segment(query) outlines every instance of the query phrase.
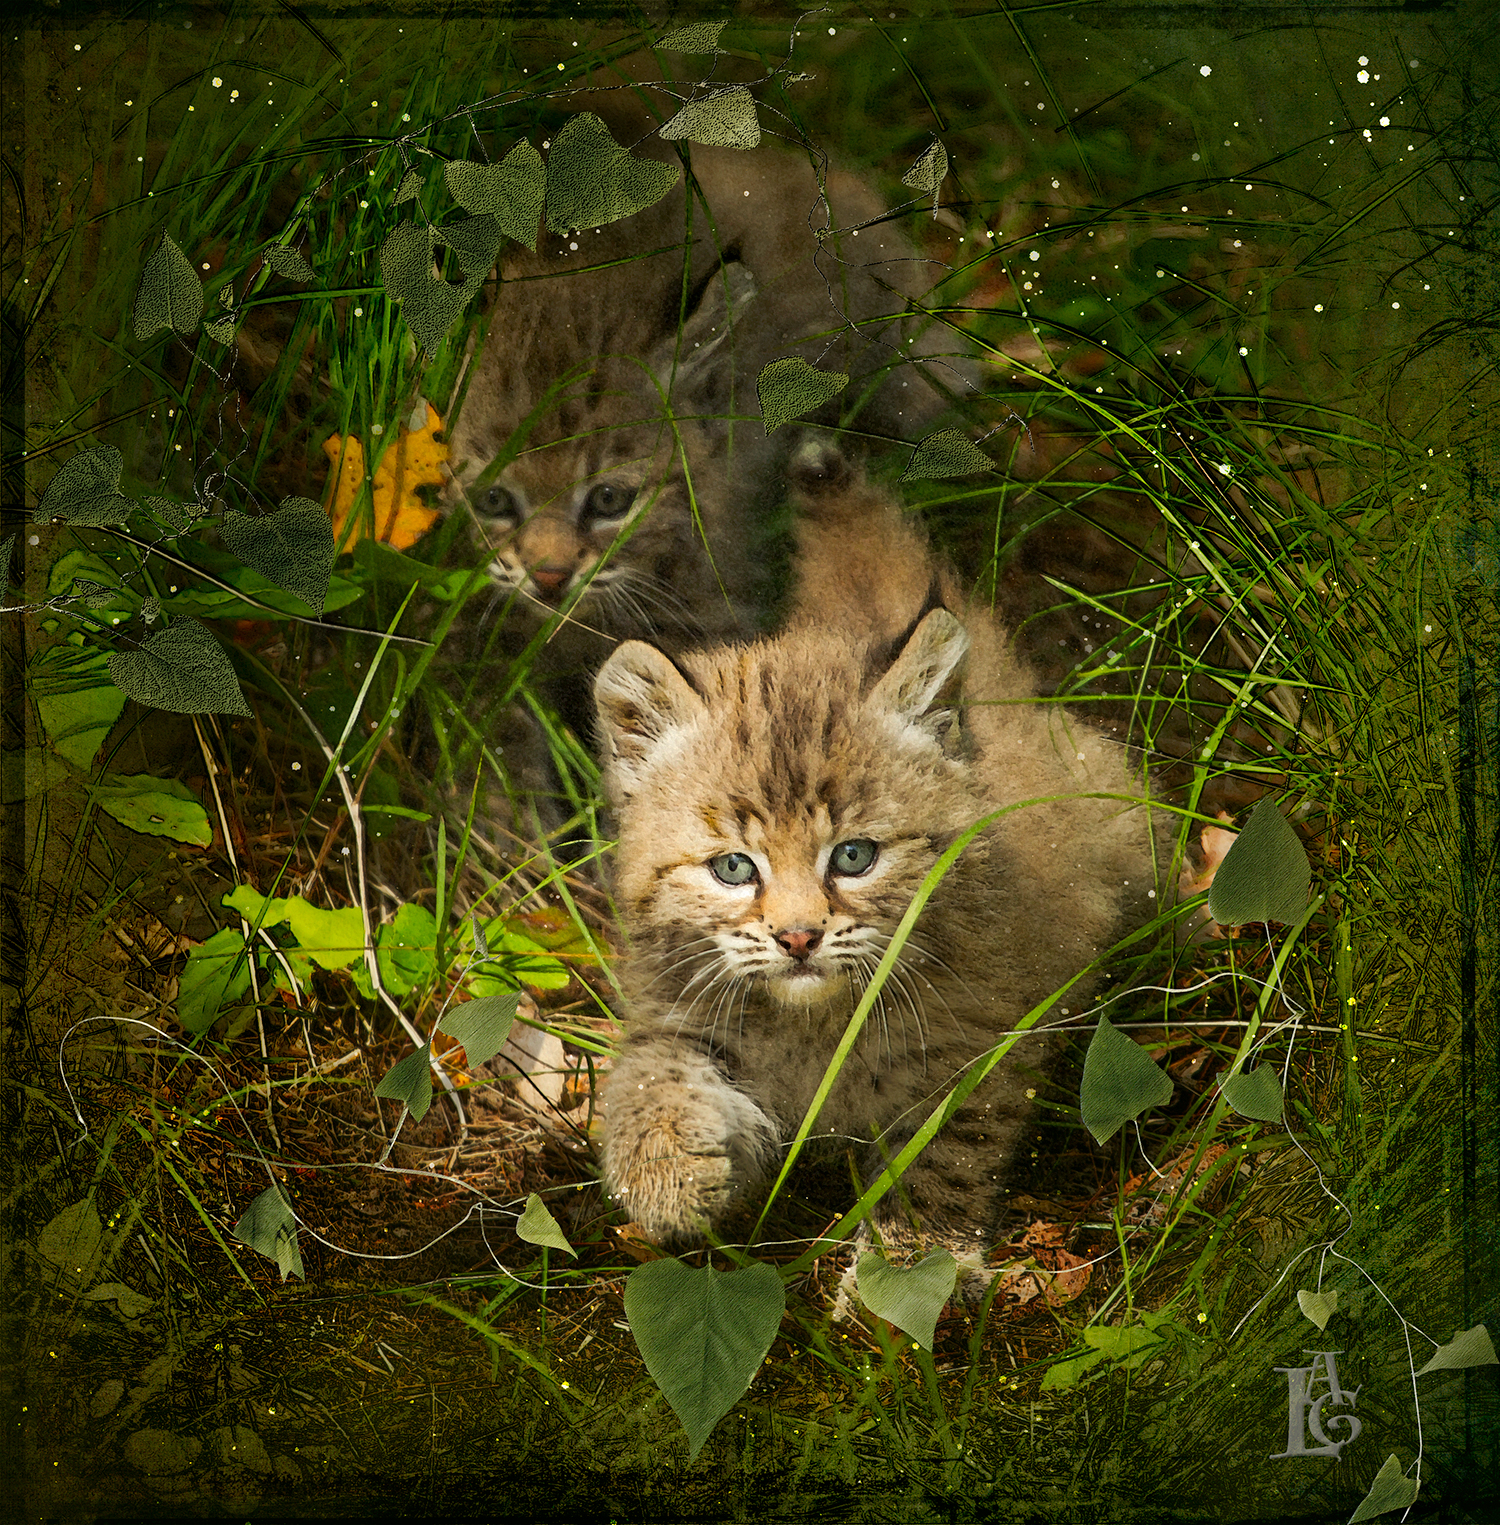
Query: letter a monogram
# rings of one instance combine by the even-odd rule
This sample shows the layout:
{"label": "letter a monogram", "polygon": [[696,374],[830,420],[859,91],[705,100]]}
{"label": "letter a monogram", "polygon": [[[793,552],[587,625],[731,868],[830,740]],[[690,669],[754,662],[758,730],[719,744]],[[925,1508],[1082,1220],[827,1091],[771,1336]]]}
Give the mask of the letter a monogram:
{"label": "letter a monogram", "polygon": [[[1294,1457],[1339,1457],[1343,1447],[1358,1437],[1362,1428],[1361,1421],[1351,1413],[1336,1413],[1326,1417],[1326,1425],[1348,1425],[1348,1433],[1339,1440],[1331,1439],[1325,1427],[1325,1408],[1355,1408],[1359,1388],[1343,1389],[1340,1384],[1335,1357],[1339,1352],[1309,1352],[1316,1358],[1308,1367],[1274,1369],[1287,1375],[1288,1383],[1288,1422],[1286,1451],[1272,1454],[1271,1459]],[[1326,1383],[1326,1391],[1315,1391],[1319,1382]],[[1316,1444],[1306,1445],[1309,1436]]]}

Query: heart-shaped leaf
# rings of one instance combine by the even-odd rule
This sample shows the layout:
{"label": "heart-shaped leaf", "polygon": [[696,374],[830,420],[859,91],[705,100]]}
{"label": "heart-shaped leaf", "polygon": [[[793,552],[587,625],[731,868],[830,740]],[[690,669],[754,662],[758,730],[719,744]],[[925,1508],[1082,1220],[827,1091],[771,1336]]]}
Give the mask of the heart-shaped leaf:
{"label": "heart-shaped leaf", "polygon": [[1163,1105],[1172,1097],[1172,1080],[1137,1043],[1113,1027],[1103,1015],[1087,1050],[1080,1094],[1083,1122],[1100,1145],[1128,1121],[1154,1106]]}
{"label": "heart-shaped leaf", "polygon": [[302,599],[316,615],[322,615],[337,546],[328,516],[316,502],[303,497],[287,497],[275,512],[255,517],[231,511],[225,514],[220,533],[226,548],[252,569]]}
{"label": "heart-shaped leaf", "polygon": [[115,653],[107,659],[110,679],[125,695],[143,704],[173,712],[190,714],[223,713],[245,716],[252,714],[224,651],[206,627],[192,619],[178,618],[171,626],[155,634],[134,651]]}
{"label": "heart-shaped leaf", "polygon": [[98,1213],[92,1201],[85,1199],[63,1209],[41,1230],[37,1240],[37,1250],[41,1255],[69,1277],[84,1283],[90,1282],[97,1270],[102,1253],[103,1231]]}
{"label": "heart-shaped leaf", "polygon": [[201,317],[204,304],[202,284],[192,265],[171,238],[164,235],[161,243],[144,268],[135,299],[133,318],[135,338],[144,341],[165,326],[185,335],[195,330]]}
{"label": "heart-shaped leaf", "polygon": [[278,243],[269,246],[263,253],[264,262],[279,275],[300,282],[308,282],[314,278],[314,272],[300,253],[286,245]]}
{"label": "heart-shaped leaf", "polygon": [[1404,1476],[1397,1456],[1391,1453],[1373,1481],[1367,1495],[1350,1518],[1349,1525],[1375,1517],[1383,1513],[1406,1508],[1416,1499],[1419,1489],[1418,1481]]}
{"label": "heart-shaped leaf", "polygon": [[483,281],[495,264],[504,236],[500,223],[493,215],[469,216],[437,230],[438,240],[455,251],[466,278]]}
{"label": "heart-shaped leaf", "polygon": [[718,53],[718,39],[728,21],[694,23],[672,31],[660,38],[655,46],[664,50],[694,54]]}
{"label": "heart-shaped leaf", "polygon": [[1338,1292],[1335,1290],[1324,1292],[1299,1289],[1297,1293],[1298,1305],[1304,1315],[1321,1331],[1325,1330],[1329,1319],[1338,1308]]}
{"label": "heart-shaped leaf", "polygon": [[562,1250],[576,1258],[577,1253],[572,1247],[554,1218],[536,1193],[530,1193],[526,1206],[517,1223],[517,1236],[528,1242]]}
{"label": "heart-shaped leaf", "polygon": [[432,269],[433,231],[408,222],[400,224],[386,238],[379,255],[382,283],[388,296],[401,303],[403,315],[415,338],[430,353],[434,353],[465,306],[478,291],[480,283],[472,278],[460,286],[452,286],[436,277]]}
{"label": "heart-shaped leaf", "polygon": [[671,1257],[640,1265],[628,1276],[623,1299],[630,1327],[647,1369],[684,1426],[693,1460],[716,1425],[747,1390],[776,1335],[786,1306],[782,1281],[770,1265],[756,1263],[725,1274],[708,1265],[696,1270]]}
{"label": "heart-shaped leaf", "polygon": [[399,907],[392,921],[380,927],[376,935],[376,953],[383,986],[392,996],[403,997],[436,974],[436,921],[433,913],[423,906],[409,903]]}
{"label": "heart-shaped leaf", "polygon": [[767,435],[787,423],[822,406],[844,390],[849,382],[848,374],[820,370],[797,356],[770,362],[761,370],[757,379],[757,394]]}
{"label": "heart-shaped leaf", "polygon": [[204,505],[197,503],[183,503],[173,500],[148,495],[144,500],[147,510],[169,527],[179,531],[186,528],[206,511]]}
{"label": "heart-shaped leaf", "polygon": [[867,1309],[911,1335],[924,1348],[932,1350],[937,1318],[953,1292],[957,1276],[957,1263],[947,1250],[939,1247],[909,1268],[896,1267],[872,1252],[862,1254],[856,1267],[856,1288]]}
{"label": "heart-shaped leaf", "polygon": [[1216,871],[1208,895],[1208,913],[1217,923],[1234,926],[1259,922],[1298,923],[1307,907],[1311,875],[1305,848],[1269,794],[1258,802],[1244,828],[1239,832]]}
{"label": "heart-shaped leaf", "polygon": [[424,178],[415,168],[408,168],[405,172],[392,202],[393,205],[399,205],[418,196],[424,184]]}
{"label": "heart-shaped leaf", "polygon": [[525,138],[517,142],[498,165],[482,165],[468,161],[454,161],[445,166],[445,180],[451,194],[467,212],[494,217],[501,231],[534,251],[546,196],[546,168],[538,151]]}
{"label": "heart-shaped leaf", "polygon": [[56,518],[74,525],[105,526],[124,523],[137,504],[117,491],[123,465],[121,453],[112,446],[104,445],[81,450],[68,459],[52,478],[32,517],[39,523]]}
{"label": "heart-shaped leaf", "polygon": [[0,594],[3,594],[8,585],[11,560],[16,537],[14,533],[0,540]]}
{"label": "heart-shaped leaf", "polygon": [[179,979],[177,1007],[178,1020],[187,1031],[195,1035],[206,1033],[224,1008],[239,1000],[251,987],[249,955],[240,930],[227,928],[216,933],[200,945],[191,948]]}
{"label": "heart-shaped leaf", "polygon": [[261,1193],[253,1200],[232,1231],[233,1237],[259,1253],[277,1262],[283,1282],[290,1274],[306,1279],[297,1241],[297,1222],[290,1204],[279,1186],[272,1186]]}
{"label": "heart-shaped leaf", "polygon": [[504,1045],[509,1035],[519,1003],[519,992],[513,991],[507,994],[484,996],[450,1007],[439,1023],[439,1029],[457,1040],[463,1046],[469,1067],[478,1067],[488,1062]]}
{"label": "heart-shaped leaf", "polygon": [[227,345],[233,341],[237,325],[232,317],[221,317],[205,322],[204,331],[208,337],[216,342]]}
{"label": "heart-shaped leaf", "polygon": [[1263,1063],[1251,1071],[1241,1071],[1225,1081],[1222,1088],[1224,1099],[1233,1110],[1242,1116],[1256,1120],[1270,1122],[1279,1121],[1283,1114],[1284,1102],[1282,1087],[1273,1066]]}
{"label": "heart-shaped leaf", "polygon": [[92,798],[109,815],[134,831],[206,847],[212,843],[213,833],[203,804],[189,787],[176,780],[157,778],[151,775],[129,775],[107,774],[91,790]]}
{"label": "heart-shaped leaf", "polygon": [[963,434],[956,430],[942,430],[926,436],[915,449],[902,476],[901,481],[926,478],[936,479],[967,475],[993,469],[994,462]]}
{"label": "heart-shaped leaf", "polygon": [[432,1091],[431,1068],[431,1044],[426,1042],[422,1047],[396,1064],[379,1083],[374,1091],[376,1096],[401,1102],[409,1111],[415,1121],[420,1122],[430,1108]]}
{"label": "heart-shaped leaf", "polygon": [[1458,1333],[1447,1343],[1440,1347],[1422,1368],[1417,1372],[1418,1376],[1430,1371],[1448,1369],[1455,1369],[1498,1363],[1495,1348],[1484,1323]]}
{"label": "heart-shaped leaf", "polygon": [[687,102],[659,131],[660,138],[671,141],[686,139],[702,144],[749,150],[759,145],[761,134],[753,97],[747,88],[736,85]]}
{"label": "heart-shaped leaf", "polygon": [[571,118],[553,140],[546,168],[545,209],[548,228],[557,234],[598,227],[622,219],[656,203],[672,189],[681,174],[679,165],[636,158],[614,140],[602,120],[586,111]]}
{"label": "heart-shaped leaf", "polygon": [[902,177],[902,183],[915,191],[920,195],[931,194],[935,196],[948,172],[949,161],[945,146],[935,138]]}

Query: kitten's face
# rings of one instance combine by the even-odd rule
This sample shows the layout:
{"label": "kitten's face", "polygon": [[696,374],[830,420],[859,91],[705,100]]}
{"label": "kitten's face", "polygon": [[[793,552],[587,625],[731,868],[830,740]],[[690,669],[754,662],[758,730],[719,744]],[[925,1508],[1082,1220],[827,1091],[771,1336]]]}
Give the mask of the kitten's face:
{"label": "kitten's face", "polygon": [[945,748],[948,715],[930,706],[967,644],[958,621],[940,611],[942,640],[922,640],[925,624],[888,672],[832,637],[807,635],[685,658],[680,669],[637,642],[621,648],[602,671],[595,689],[607,751],[607,784],[621,829],[615,888],[636,940],[654,956],[661,978],[679,990],[678,1014],[710,1028],[734,1009],[734,994],[750,981],[783,1006],[808,1006],[846,997],[869,979],[922,880],[943,849],[977,814],[965,767]]}

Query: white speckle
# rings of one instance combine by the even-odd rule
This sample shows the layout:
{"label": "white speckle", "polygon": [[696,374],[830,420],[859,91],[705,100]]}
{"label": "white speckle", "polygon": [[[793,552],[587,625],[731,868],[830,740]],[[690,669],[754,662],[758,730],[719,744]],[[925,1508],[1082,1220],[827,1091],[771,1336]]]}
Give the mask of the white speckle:
{"label": "white speckle", "polygon": [[363,209],[367,209],[369,204],[368,201],[362,200],[359,203],[359,208],[363,210]]}
{"label": "white speckle", "polygon": [[356,307],[354,310],[354,316],[358,317],[362,317],[364,311],[362,307]]}
{"label": "white speckle", "polygon": [[294,761],[291,766],[293,771],[300,771],[301,767],[300,762],[296,762]]}
{"label": "white speckle", "polygon": [[214,76],[211,81],[213,87],[218,88],[222,86],[222,77]]}
{"label": "white speckle", "polygon": [[1039,112],[1045,110],[1045,102],[1038,102],[1036,108]]}
{"label": "white speckle", "polygon": [[1199,70],[1201,76],[1206,77],[1210,76],[1212,72],[1212,66],[1202,65]]}
{"label": "white speckle", "polygon": [[570,241],[569,248],[572,251],[576,251],[580,245],[575,241]]}
{"label": "white speckle", "polygon": [[1165,272],[1159,268],[1155,273],[1156,278],[1160,279],[1164,277]]}
{"label": "white speckle", "polygon": [[1384,128],[1390,126],[1390,120],[1388,116],[1382,116],[1379,120],[1379,125]]}
{"label": "white speckle", "polygon": [[1241,240],[1234,240],[1233,247],[1237,248],[1241,247]]}
{"label": "white speckle", "polygon": [[1362,67],[1368,65],[1370,59],[1366,56],[1362,55],[1358,57],[1358,64]]}
{"label": "white speckle", "polygon": [[39,536],[33,535],[28,538],[28,543],[34,546],[39,544]]}
{"label": "white speckle", "polygon": [[1249,352],[1248,348],[1244,346],[1240,346],[1238,352],[1240,356],[1247,356]]}
{"label": "white speckle", "polygon": [[1191,157],[1193,162],[1199,162],[1201,156],[1197,153],[1194,153]]}
{"label": "white speckle", "polygon": [[1324,310],[1323,308],[1323,304],[1319,303],[1314,305],[1314,311],[1320,313]]}
{"label": "white speckle", "polygon": [[1400,305],[1399,301],[1394,301],[1391,305],[1393,309],[1399,309]]}
{"label": "white speckle", "polygon": [[1034,262],[1039,261],[1040,255],[1038,251],[1034,250],[1029,252],[1029,259]]}
{"label": "white speckle", "polygon": [[1226,477],[1232,475],[1232,467],[1228,462],[1218,464],[1217,468],[1220,474]]}
{"label": "white speckle", "polygon": [[203,262],[201,267],[205,272],[211,269],[209,262]]}
{"label": "white speckle", "polygon": [[1424,626],[1424,632],[1431,633],[1432,627],[1429,623]]}
{"label": "white speckle", "polygon": [[1362,84],[1369,82],[1370,78],[1368,71],[1361,69],[1356,76],[1358,82]]}
{"label": "white speckle", "polygon": [[1060,188],[1060,182],[1054,178],[1051,182],[1051,186],[1055,189]]}

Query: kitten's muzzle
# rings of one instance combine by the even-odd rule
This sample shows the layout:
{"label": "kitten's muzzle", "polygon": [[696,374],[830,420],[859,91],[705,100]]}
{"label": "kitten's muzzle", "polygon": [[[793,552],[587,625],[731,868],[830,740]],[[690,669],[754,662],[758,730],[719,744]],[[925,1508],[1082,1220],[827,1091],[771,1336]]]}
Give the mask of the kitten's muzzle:
{"label": "kitten's muzzle", "polygon": [[550,565],[540,565],[528,569],[528,575],[542,596],[550,600],[559,600],[572,576],[570,567]]}
{"label": "kitten's muzzle", "polygon": [[816,951],[822,940],[822,929],[806,929],[784,930],[774,934],[774,941],[792,958],[800,963],[805,963],[812,953]]}

